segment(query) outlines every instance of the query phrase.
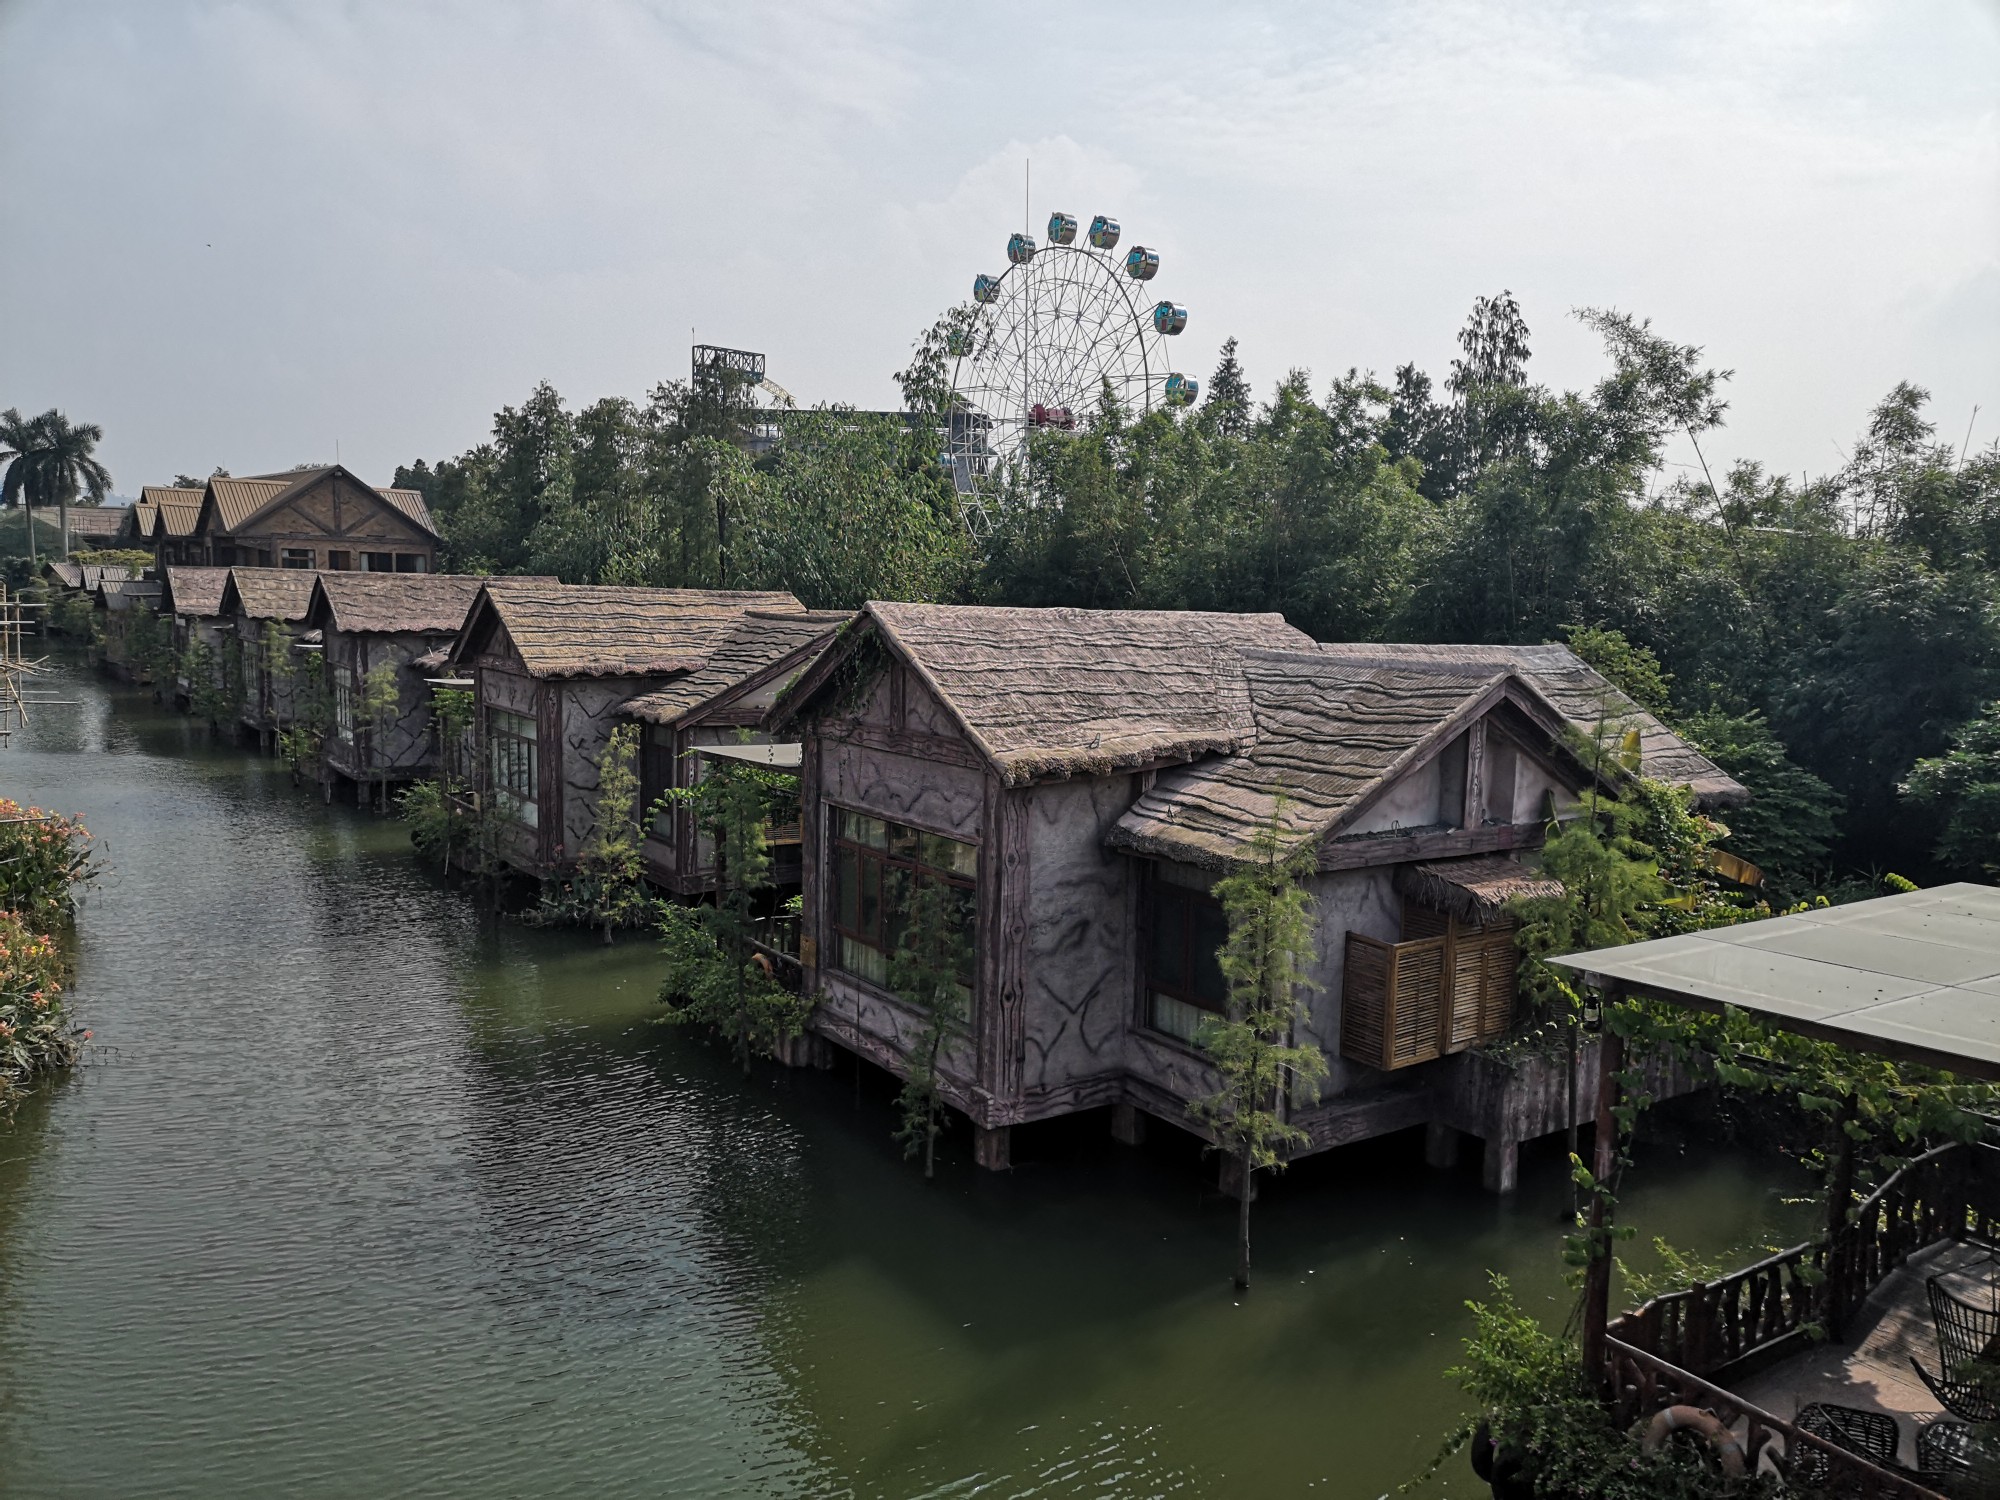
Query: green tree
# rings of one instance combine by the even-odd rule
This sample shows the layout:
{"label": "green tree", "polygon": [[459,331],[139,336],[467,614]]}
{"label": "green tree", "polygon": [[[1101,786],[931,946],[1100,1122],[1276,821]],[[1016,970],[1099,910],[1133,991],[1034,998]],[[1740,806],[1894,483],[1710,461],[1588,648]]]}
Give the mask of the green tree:
{"label": "green tree", "polygon": [[694,786],[671,789],[660,802],[685,809],[714,849],[717,888],[714,902],[688,906],[667,903],[659,909],[659,930],[668,970],[660,994],[669,1023],[702,1025],[726,1038],[747,1076],[756,1055],[773,1055],[803,1029],[812,1004],[782,987],[759,954],[756,939],[758,909],[769,891],[768,831],[774,807],[797,799],[794,779],[745,763],[710,763]]}
{"label": "green tree", "polygon": [[1189,1106],[1191,1116],[1208,1127],[1219,1150],[1233,1163],[1239,1208],[1235,1286],[1247,1289],[1251,1262],[1250,1213],[1256,1171],[1282,1167],[1281,1150],[1306,1142],[1305,1132],[1288,1120],[1288,1106],[1313,1101],[1328,1067],[1318,1047],[1294,1042],[1296,1023],[1305,1017],[1301,995],[1314,987],[1306,972],[1313,953],[1314,917],[1305,879],[1315,866],[1316,844],[1289,846],[1282,802],[1249,843],[1249,856],[1215,884],[1228,927],[1228,937],[1218,955],[1227,990],[1227,1015],[1206,1020],[1196,1038],[1220,1077],[1220,1088]]}
{"label": "green tree", "polygon": [[2000,867],[2000,702],[1995,702],[1953,732],[1948,753],[1918,760],[1901,786],[1902,795],[1912,803],[1941,814],[1943,823],[1936,848],[1937,859],[1957,873],[1991,878]]}
{"label": "green tree", "polygon": [[[112,477],[93,454],[103,435],[101,427],[87,423],[73,423],[55,408],[25,421],[14,408],[0,414],[0,461],[7,462],[7,476],[0,484],[0,502],[25,504],[31,521],[33,506],[57,506],[63,556],[69,557],[68,508],[86,497],[91,505],[101,504],[109,489]],[[33,556],[33,527],[29,525],[29,545]]]}
{"label": "green tree", "polygon": [[1223,342],[1218,362],[1203,400],[1203,411],[1218,434],[1227,437],[1242,437],[1250,427],[1254,399],[1237,357],[1238,340],[1232,335]]}
{"label": "green tree", "polygon": [[316,777],[322,775],[321,762],[325,737],[331,725],[333,710],[323,651],[304,651],[296,663],[291,661],[290,634],[274,622],[267,622],[267,640],[281,643],[290,669],[285,681],[289,690],[289,714],[278,730],[276,742],[279,755],[288,765],[294,786],[299,785],[308,766]]}
{"label": "green tree", "polygon": [[626,723],[611,731],[598,768],[599,778],[594,821],[573,873],[544,894],[539,911],[541,921],[566,922],[601,928],[605,945],[613,943],[615,928],[641,924],[653,915],[655,906],[643,879],[638,756],[639,727]]}
{"label": "green tree", "polygon": [[401,704],[400,674],[394,662],[384,661],[372,667],[364,677],[354,707],[355,720],[368,734],[368,766],[371,783],[370,804],[375,805],[378,786],[385,803],[388,774],[392,767],[387,763],[388,743],[397,723]]}
{"label": "green tree", "polygon": [[907,1058],[907,1074],[897,1102],[899,1124],[895,1137],[904,1144],[906,1157],[921,1157],[926,1180],[934,1177],[936,1141],[949,1120],[940,1084],[940,1060],[951,1031],[967,1019],[968,991],[963,978],[969,967],[971,926],[953,890],[940,880],[905,876],[884,894],[885,904],[893,900],[901,913],[901,927],[888,965],[887,982],[898,997],[918,1010],[923,1022]]}
{"label": "green tree", "polygon": [[1721,768],[1749,791],[1748,803],[1724,813],[1730,833],[1723,843],[1729,850],[1759,866],[1765,877],[1764,893],[1774,906],[1785,907],[1807,898],[1822,875],[1835,838],[1842,799],[1825,781],[1795,763],[1760,713],[1736,715],[1714,710],[1688,717],[1680,727]]}

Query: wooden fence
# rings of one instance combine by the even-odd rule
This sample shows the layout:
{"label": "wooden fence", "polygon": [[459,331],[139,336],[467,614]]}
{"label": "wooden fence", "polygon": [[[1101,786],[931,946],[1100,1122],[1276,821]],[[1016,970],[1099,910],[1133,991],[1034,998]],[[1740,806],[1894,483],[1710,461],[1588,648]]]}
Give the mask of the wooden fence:
{"label": "wooden fence", "polygon": [[1930,1151],[1894,1174],[1860,1204],[1831,1244],[1801,1244],[1706,1284],[1657,1297],[1609,1325],[1613,1337],[1674,1367],[1719,1379],[1749,1360],[1768,1361],[1808,1342],[1817,1330],[1837,1331],[1876,1287],[1913,1253],[1944,1240],[1971,1237],[1991,1240],[2000,1235],[2000,1147],[1951,1144]]}

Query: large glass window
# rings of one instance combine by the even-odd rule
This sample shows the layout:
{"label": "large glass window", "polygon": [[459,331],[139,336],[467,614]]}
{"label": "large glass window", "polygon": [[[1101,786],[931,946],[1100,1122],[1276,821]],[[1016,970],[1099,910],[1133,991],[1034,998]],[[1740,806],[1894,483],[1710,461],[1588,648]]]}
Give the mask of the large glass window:
{"label": "large glass window", "polygon": [[976,958],[978,848],[971,845],[849,810],[836,809],[832,852],[837,964],[844,971],[885,988],[890,987],[892,965],[899,952],[917,936],[911,929],[911,916],[935,898],[941,902],[948,930],[947,941],[956,971],[959,1018],[970,1019]]}
{"label": "large glass window", "polygon": [[354,700],[351,676],[345,663],[335,666],[333,686],[333,714],[336,737],[342,742],[351,743],[354,738]]}
{"label": "large glass window", "polygon": [[487,709],[487,734],[490,778],[495,807],[501,814],[531,827],[538,826],[538,738],[535,719],[496,708]]}
{"label": "large glass window", "polygon": [[1227,939],[1227,925],[1220,904],[1204,890],[1174,882],[1170,875],[1156,874],[1149,882],[1146,972],[1148,1023],[1153,1029],[1193,1044],[1205,1016],[1226,1014],[1227,992],[1218,954]]}

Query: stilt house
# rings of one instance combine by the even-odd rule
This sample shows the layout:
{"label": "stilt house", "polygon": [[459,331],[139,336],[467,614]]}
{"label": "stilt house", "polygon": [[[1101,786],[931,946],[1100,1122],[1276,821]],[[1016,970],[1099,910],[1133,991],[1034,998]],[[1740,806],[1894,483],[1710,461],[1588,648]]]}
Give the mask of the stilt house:
{"label": "stilt house", "polygon": [[702,670],[747,612],[803,613],[803,607],[788,593],[541,584],[515,580],[482,588],[450,653],[449,668],[474,683],[477,741],[482,791],[500,823],[499,855],[519,872],[541,880],[571,867],[595,823],[599,768],[606,743],[630,700]]}
{"label": "stilt house", "polygon": [[104,616],[103,664],[114,676],[133,683],[146,680],[147,663],[142,658],[146,633],[160,624],[155,613],[162,585],[153,579],[116,579],[104,576],[110,569],[101,570],[95,596]]}
{"label": "stilt house", "polygon": [[[325,746],[323,776],[351,785],[406,783],[432,773],[435,748],[431,731],[431,692],[419,659],[449,647],[461,629],[486,578],[472,575],[338,572],[318,574],[304,620],[306,630],[319,633],[333,710]],[[393,677],[396,701],[377,716],[364,712],[370,675],[386,668]]]}
{"label": "stilt house", "polygon": [[182,700],[191,701],[195,686],[184,674],[189,647],[203,648],[214,685],[222,684],[230,630],[223,616],[223,601],[229,574],[229,569],[171,565],[162,569],[162,589],[158,604],[161,619],[170,627],[177,666],[177,689]]}
{"label": "stilt house", "polygon": [[267,739],[290,724],[303,667],[299,650],[307,633],[304,620],[311,601],[315,576],[312,572],[258,567],[231,568],[223,593],[222,614],[235,641],[228,665],[232,683],[241,687],[240,723],[243,728]]}
{"label": "stilt house", "polygon": [[1464,1071],[1457,1056],[1504,1031],[1513,1017],[1515,956],[1505,902],[1546,888],[1528,856],[1583,789],[1624,774],[1583,760],[1572,747],[1608,711],[1642,729],[1647,772],[1687,782],[1712,801],[1741,797],[1741,788],[1626,700],[1564,648],[1322,648],[1275,616],[995,609],[872,603],[775,706],[803,741],[804,986],[824,997],[812,1025],[820,1035],[900,1073],[924,1022],[889,989],[889,965],[913,881],[942,882],[959,906],[967,949],[964,1010],[943,1053],[943,1090],[974,1122],[980,1161],[1005,1166],[1010,1126],[1108,1104],[1128,1139],[1144,1116],[1192,1129],[1187,1106],[1219,1085],[1197,1039],[1227,1000],[1215,954],[1226,933],[1213,885],[1275,816],[1287,843],[1313,845],[1317,936],[1305,1037],[1322,1047],[1332,1070],[1319,1099],[1285,1102],[1313,1151],[1422,1124],[1487,1136],[1491,1185],[1509,1188],[1518,1140],[1563,1126],[1540,1116],[1548,1101]]}
{"label": "stilt house", "polygon": [[[772,742],[764,721],[779,692],[828,645],[840,627],[852,617],[846,612],[795,613],[752,610],[741,617],[702,668],[654,692],[635,697],[624,706],[626,715],[641,726],[642,804],[649,809],[667,789],[694,785],[704,771],[701,747]],[[684,811],[666,811],[649,824],[643,852],[647,878],[663,888],[687,895],[713,889],[716,876],[712,850]],[[799,878],[799,836],[796,822],[782,821],[771,830],[772,880],[778,888],[796,888]]]}

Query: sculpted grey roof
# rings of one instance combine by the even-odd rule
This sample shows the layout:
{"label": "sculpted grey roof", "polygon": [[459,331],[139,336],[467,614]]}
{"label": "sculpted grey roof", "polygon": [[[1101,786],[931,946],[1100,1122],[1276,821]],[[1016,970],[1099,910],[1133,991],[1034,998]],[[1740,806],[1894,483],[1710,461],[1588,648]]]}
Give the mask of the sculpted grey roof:
{"label": "sculpted grey roof", "polygon": [[816,642],[827,642],[852,616],[846,612],[775,613],[758,610],[744,614],[718,646],[702,668],[660,690],[631,698],[624,706],[628,715],[659,724],[672,723],[724,692]]}
{"label": "sculpted grey roof", "polygon": [[1242,652],[1258,647],[1310,648],[1310,639],[1278,615],[926,605],[871,601],[866,610],[1010,785],[1042,778],[1101,774],[1239,748],[1252,734],[1249,693],[1243,682]]}
{"label": "sculpted grey roof", "polygon": [[1530,679],[1576,729],[1594,738],[1600,725],[1616,730],[1639,729],[1642,775],[1691,789],[1703,806],[1720,807],[1747,801],[1748,790],[1646,711],[1564,645],[1433,645],[1334,643],[1315,648],[1329,657],[1349,663],[1390,665],[1410,670],[1512,670]]}
{"label": "sculpted grey roof", "polygon": [[[631,676],[698,671],[746,611],[802,613],[804,608],[790,593],[560,584],[517,579],[486,588],[481,596],[505,629],[530,676]],[[465,628],[472,631],[476,610]]]}
{"label": "sculpted grey roof", "polygon": [[1333,835],[1430,750],[1503,701],[1553,736],[1560,733],[1561,716],[1531,683],[1513,671],[1488,671],[1476,666],[1419,670],[1349,664],[1309,650],[1243,653],[1255,730],[1242,750],[1162,773],[1113,828],[1106,841],[1113,847],[1214,867],[1244,858],[1255,835],[1277,814],[1290,844]]}

